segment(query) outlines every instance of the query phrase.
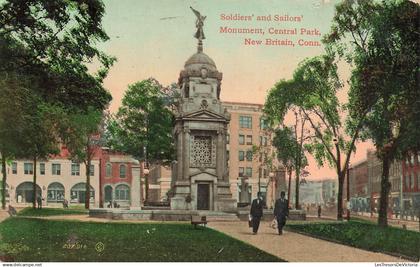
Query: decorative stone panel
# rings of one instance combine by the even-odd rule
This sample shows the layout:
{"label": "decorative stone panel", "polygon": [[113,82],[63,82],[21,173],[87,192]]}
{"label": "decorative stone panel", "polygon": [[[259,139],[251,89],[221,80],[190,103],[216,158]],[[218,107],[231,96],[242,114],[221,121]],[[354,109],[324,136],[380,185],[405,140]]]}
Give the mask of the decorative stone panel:
{"label": "decorative stone panel", "polygon": [[207,135],[192,135],[191,138],[191,150],[190,163],[191,167],[195,167],[199,168],[206,167],[210,167],[215,168],[216,164],[216,145],[213,136]]}

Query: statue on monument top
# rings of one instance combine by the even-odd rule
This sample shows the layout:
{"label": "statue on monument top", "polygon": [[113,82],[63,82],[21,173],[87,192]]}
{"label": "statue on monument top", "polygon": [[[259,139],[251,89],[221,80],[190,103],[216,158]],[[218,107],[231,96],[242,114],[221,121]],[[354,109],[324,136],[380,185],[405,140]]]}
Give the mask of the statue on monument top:
{"label": "statue on monument top", "polygon": [[197,32],[195,33],[194,37],[197,38],[201,43],[201,40],[205,39],[204,33],[203,31],[204,21],[206,18],[206,16],[202,16],[199,11],[196,10],[190,6],[191,10],[193,11],[197,18],[196,23]]}

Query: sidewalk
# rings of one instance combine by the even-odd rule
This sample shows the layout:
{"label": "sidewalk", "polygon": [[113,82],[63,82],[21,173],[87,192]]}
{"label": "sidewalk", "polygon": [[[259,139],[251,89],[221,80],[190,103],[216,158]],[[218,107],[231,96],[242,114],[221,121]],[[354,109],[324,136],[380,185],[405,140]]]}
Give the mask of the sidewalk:
{"label": "sidewalk", "polygon": [[208,226],[235,238],[241,240],[278,257],[291,262],[400,262],[406,260],[380,253],[372,252],[313,238],[292,232],[284,231],[283,235],[279,236],[276,230],[269,227],[269,222],[261,222],[258,235],[252,235],[251,231],[246,222],[211,222]]}

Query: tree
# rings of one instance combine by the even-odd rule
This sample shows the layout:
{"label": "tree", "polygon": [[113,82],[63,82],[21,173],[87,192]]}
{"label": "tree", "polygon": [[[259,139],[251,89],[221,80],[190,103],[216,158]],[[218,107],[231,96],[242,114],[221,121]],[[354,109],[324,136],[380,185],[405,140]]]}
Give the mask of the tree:
{"label": "tree", "polygon": [[[296,175],[296,185],[295,208],[299,210],[299,179],[301,171],[308,164],[307,159],[304,152],[303,141],[303,127],[301,137],[300,139],[296,134],[296,129],[300,121],[296,120],[296,124],[292,127],[284,126],[275,130],[275,136],[273,140],[273,144],[277,150],[277,157],[284,167],[289,177],[288,196],[288,200],[290,203],[290,189],[292,172],[295,171]],[[304,121],[301,126],[304,126]]]}
{"label": "tree", "polygon": [[[104,11],[104,6],[101,0],[80,1],[72,0],[59,0],[55,1],[43,0],[31,0],[27,1],[7,0],[0,4],[0,46],[6,47],[12,52],[2,54],[2,63],[0,71],[12,71],[30,74],[38,77],[44,86],[36,88],[40,96],[46,101],[53,103],[60,103],[66,106],[77,106],[82,109],[88,106],[95,106],[99,109],[104,109],[111,99],[110,95],[102,86],[102,82],[115,59],[106,55],[96,47],[96,42],[103,42],[109,39],[102,27],[101,22]],[[94,75],[89,74],[86,64],[90,64],[94,61],[98,62],[98,72]]]}
{"label": "tree", "polygon": [[380,2],[360,1],[345,1],[338,6],[331,32],[325,39],[330,48],[340,56],[345,56],[348,61],[353,63],[349,101],[353,108],[350,114],[351,118],[358,117],[366,110],[366,116],[362,131],[362,138],[372,140],[376,147],[378,156],[382,161],[381,196],[378,220],[379,226],[387,226],[387,216],[388,198],[390,186],[389,179],[389,166],[392,161],[401,157],[410,150],[417,150],[419,146],[418,136],[419,132],[419,92],[417,79],[419,56],[418,52],[419,42],[418,24],[419,12],[419,5],[409,1],[384,1]]}
{"label": "tree", "polygon": [[67,118],[68,122],[64,124],[65,130],[63,134],[64,141],[70,153],[72,160],[76,162],[82,162],[85,164],[86,178],[85,208],[89,210],[90,204],[90,187],[91,163],[100,140],[100,126],[102,119],[102,113],[92,107],[89,107],[87,112],[81,112],[81,111],[70,114]]}
{"label": "tree", "polygon": [[[113,119],[108,124],[108,139],[110,147],[114,149],[119,150],[131,155],[137,159],[149,163],[160,162],[167,163],[173,160],[174,153],[174,146],[172,133],[174,117],[168,105],[168,99],[167,88],[162,87],[155,79],[151,78],[129,86],[122,101],[122,105]],[[146,189],[146,200],[148,200],[148,193]],[[146,187],[148,182],[146,179]]]}
{"label": "tree", "polygon": [[2,178],[2,197],[1,201],[2,205],[2,209],[6,209],[6,196],[7,174],[6,166],[8,161],[9,160],[13,159],[19,150],[19,140],[21,140],[21,130],[24,124],[23,121],[23,112],[25,103],[21,102],[29,92],[25,88],[24,79],[14,73],[10,73],[7,75],[0,75],[0,147]]}
{"label": "tree", "polygon": [[24,116],[24,124],[22,128],[21,139],[19,141],[21,148],[16,154],[17,157],[32,159],[33,163],[33,197],[32,201],[34,209],[36,207],[37,187],[37,162],[41,159],[47,159],[50,155],[59,153],[58,143],[59,145],[59,136],[56,128],[58,119],[56,117],[60,108],[52,106],[43,102],[41,98],[29,91],[25,97]]}
{"label": "tree", "polygon": [[308,128],[311,132],[311,137],[305,145],[305,149],[314,156],[317,161],[318,165],[322,166],[326,163],[335,168],[339,183],[337,214],[337,219],[342,220],[343,206],[343,185],[351,153],[354,151],[356,142],[362,123],[362,116],[352,121],[354,127],[346,129],[344,126],[343,117],[339,116],[345,111],[346,105],[338,101],[337,92],[342,86],[337,73],[337,66],[332,57],[325,55],[307,59],[300,63],[293,75],[293,80],[280,82],[273,88],[270,91],[265,104],[265,111],[271,119],[272,122],[283,120],[289,110],[293,107],[298,107],[309,124]]}

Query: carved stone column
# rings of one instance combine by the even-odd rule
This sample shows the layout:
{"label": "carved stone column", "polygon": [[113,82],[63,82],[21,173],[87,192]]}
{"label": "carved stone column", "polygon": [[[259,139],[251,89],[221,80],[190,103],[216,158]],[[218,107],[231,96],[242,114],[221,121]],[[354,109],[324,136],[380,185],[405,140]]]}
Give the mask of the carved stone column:
{"label": "carved stone column", "polygon": [[184,145],[183,138],[183,134],[182,130],[181,130],[178,125],[177,134],[176,132],[177,142],[177,163],[176,170],[177,168],[177,173],[176,177],[177,181],[181,181],[183,178],[182,168],[183,160],[183,149]]}
{"label": "carved stone column", "polygon": [[188,126],[184,126],[183,129],[184,144],[183,147],[183,158],[185,159],[183,162],[183,180],[188,180],[189,178],[190,155],[190,150],[191,136],[190,132],[191,132]]}
{"label": "carved stone column", "polygon": [[224,165],[225,150],[223,144],[223,129],[222,131],[221,129],[217,131],[217,146],[216,144],[217,149],[217,153],[216,160],[217,160],[216,167],[216,171],[218,179],[219,180],[223,179]]}

